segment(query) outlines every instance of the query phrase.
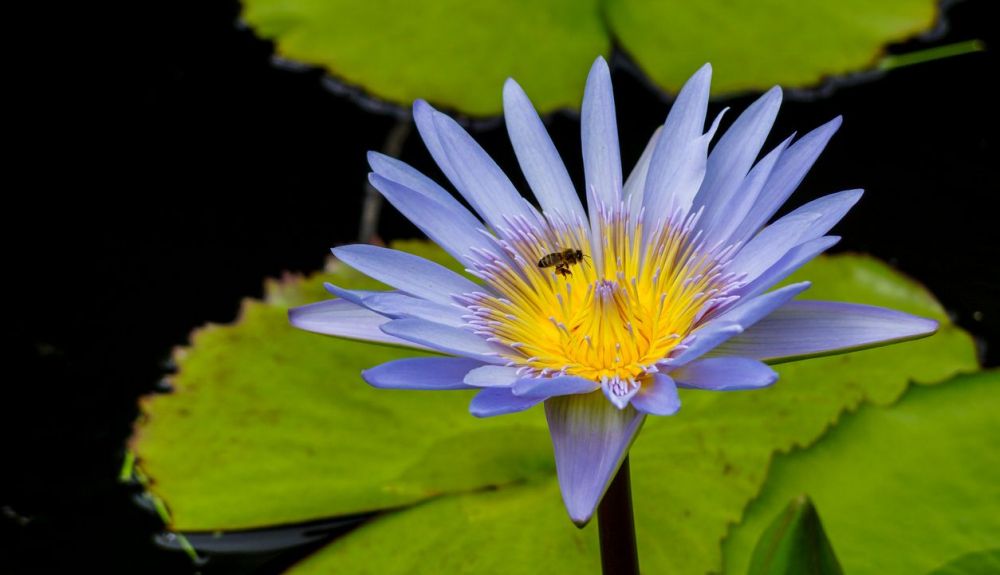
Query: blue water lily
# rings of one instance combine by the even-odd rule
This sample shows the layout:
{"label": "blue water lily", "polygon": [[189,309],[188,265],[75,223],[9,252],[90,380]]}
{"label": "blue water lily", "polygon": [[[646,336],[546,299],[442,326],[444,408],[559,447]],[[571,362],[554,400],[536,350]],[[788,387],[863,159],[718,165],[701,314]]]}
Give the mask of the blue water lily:
{"label": "blue water lily", "polygon": [[755,389],[772,385],[778,377],[768,364],[871,347],[930,335],[938,327],[935,321],[868,305],[794,299],[810,286],[808,281],[771,289],[839,239],[826,234],[862,196],[859,189],[824,196],[768,223],[806,174],[842,121],[838,117],[795,141],[789,137],[755,163],[781,104],[781,89],[773,88],[742,113],[708,151],[723,114],[705,130],[711,68],[706,64],[683,86],[663,126],[655,132],[629,176],[623,181],[611,80],[606,62],[599,58],[590,71],[581,108],[586,209],[537,113],[516,81],[508,80],[502,91],[506,124],[520,166],[539,207],[521,195],[496,163],[456,122],[420,100],[412,107],[416,125],[434,160],[476,214],[432,180],[397,159],[370,153],[371,182],[387,200],[481,281],[476,282],[417,256],[371,245],[349,245],[332,250],[340,261],[396,289],[379,292],[326,287],[339,298],[294,309],[289,314],[294,326],[318,333],[429,350],[450,356],[407,358],[374,367],[361,374],[370,385],[383,388],[435,390],[478,389],[469,407],[473,415],[484,417],[522,411],[543,402],[554,447],[558,477],[568,514],[577,525],[587,524],[647,415],[672,415],[680,409],[677,387],[722,391]]}

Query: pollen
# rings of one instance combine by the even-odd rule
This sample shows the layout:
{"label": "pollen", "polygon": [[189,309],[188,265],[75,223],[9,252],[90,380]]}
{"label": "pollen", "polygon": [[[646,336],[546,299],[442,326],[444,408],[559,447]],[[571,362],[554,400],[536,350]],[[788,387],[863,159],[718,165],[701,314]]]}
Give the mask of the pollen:
{"label": "pollen", "polygon": [[[498,242],[507,258],[494,257],[473,271],[489,285],[493,293],[467,297],[466,304],[472,313],[468,322],[474,331],[510,349],[505,357],[511,365],[523,368],[526,375],[544,376],[562,374],[584,377],[613,387],[614,395],[625,395],[661,361],[682,350],[684,340],[722,296],[733,279],[725,274],[725,250],[708,250],[693,232],[698,216],[666,218],[651,230],[644,230],[639,217],[633,217],[623,205],[614,210],[601,210],[595,221],[599,233],[591,234],[582,226],[568,226],[549,220],[542,226],[511,220],[509,229],[500,230]],[[581,250],[584,256],[571,264],[555,265],[554,256],[569,250]]]}

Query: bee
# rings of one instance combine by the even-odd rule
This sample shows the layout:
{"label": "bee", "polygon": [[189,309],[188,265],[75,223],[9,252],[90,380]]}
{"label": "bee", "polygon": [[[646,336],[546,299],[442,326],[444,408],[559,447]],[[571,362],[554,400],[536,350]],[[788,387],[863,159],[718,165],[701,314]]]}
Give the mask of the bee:
{"label": "bee", "polygon": [[579,263],[586,257],[580,249],[566,249],[564,250],[548,254],[541,258],[537,264],[539,268],[555,267],[555,272],[563,276],[567,276],[571,275],[570,266],[574,264]]}

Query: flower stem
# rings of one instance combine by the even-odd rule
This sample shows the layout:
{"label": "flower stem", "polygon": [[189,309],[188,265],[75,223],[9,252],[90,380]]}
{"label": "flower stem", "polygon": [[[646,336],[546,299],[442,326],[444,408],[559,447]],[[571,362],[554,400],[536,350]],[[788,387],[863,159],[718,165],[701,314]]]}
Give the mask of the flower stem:
{"label": "flower stem", "polygon": [[605,575],[639,575],[639,567],[635,534],[630,482],[629,460],[626,456],[603,498],[598,508],[598,524],[601,550],[602,570]]}

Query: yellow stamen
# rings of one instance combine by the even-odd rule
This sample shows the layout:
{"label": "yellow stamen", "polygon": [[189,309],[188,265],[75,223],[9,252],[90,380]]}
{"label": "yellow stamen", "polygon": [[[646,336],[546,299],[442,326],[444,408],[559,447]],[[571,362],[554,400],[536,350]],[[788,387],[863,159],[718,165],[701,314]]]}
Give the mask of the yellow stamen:
{"label": "yellow stamen", "polygon": [[[701,252],[679,223],[668,225],[649,236],[644,246],[642,227],[626,215],[616,214],[602,220],[602,239],[595,262],[584,229],[549,231],[547,241],[510,241],[509,245],[518,269],[503,264],[489,274],[489,282],[500,297],[490,296],[479,302],[482,311],[477,314],[497,340],[513,347],[507,360],[538,373],[560,372],[599,381],[639,379],[651,366],[669,356],[695,326],[704,305],[719,293],[717,259]],[[569,249],[582,249],[585,258],[569,267],[570,275],[559,274],[554,267],[539,267],[536,263],[547,255]]]}

